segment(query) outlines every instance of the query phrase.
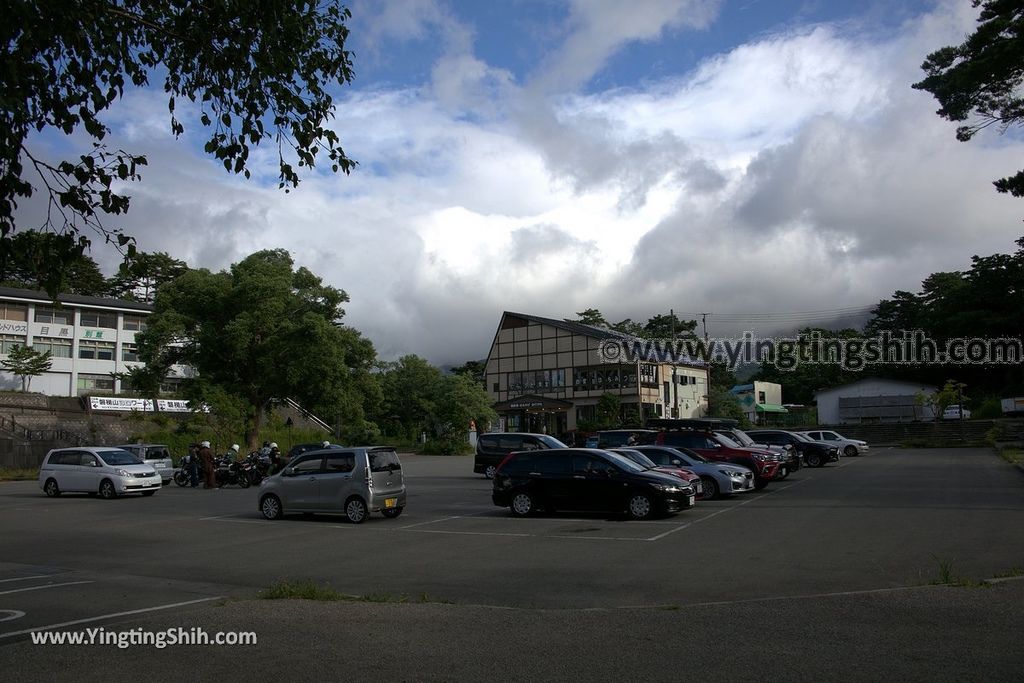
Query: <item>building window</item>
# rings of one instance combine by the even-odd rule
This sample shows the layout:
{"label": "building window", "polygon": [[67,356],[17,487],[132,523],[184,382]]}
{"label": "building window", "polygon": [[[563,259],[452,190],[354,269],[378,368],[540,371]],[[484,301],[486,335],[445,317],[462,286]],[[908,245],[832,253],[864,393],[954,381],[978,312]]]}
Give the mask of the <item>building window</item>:
{"label": "building window", "polygon": [[139,361],[138,346],[135,344],[126,343],[122,345],[122,350],[121,361]]}
{"label": "building window", "polygon": [[126,315],[123,316],[123,322],[122,329],[130,331],[142,331],[146,330],[146,319],[144,316],[132,315]]}
{"label": "building window", "polygon": [[79,344],[79,353],[78,358],[83,359],[110,360],[114,360],[115,346],[114,342],[103,342],[87,340],[81,340]]}
{"label": "building window", "polygon": [[57,358],[71,358],[71,353],[72,345],[70,339],[62,339],[42,337],[35,337],[33,340],[33,349],[41,353],[50,352],[52,357]]}
{"label": "building window", "polygon": [[645,364],[640,365],[640,373],[641,381],[644,386],[654,387],[658,387],[657,374],[657,366],[654,364]]}
{"label": "building window", "polygon": [[508,373],[508,390],[511,394],[544,393],[563,390],[565,386],[565,369],[559,369]]}
{"label": "building window", "polygon": [[27,306],[22,304],[17,304],[4,302],[0,302],[0,319],[12,321],[27,322]]}
{"label": "building window", "polygon": [[73,325],[73,312],[66,309],[57,309],[50,307],[36,307],[34,317],[34,321],[38,323],[45,323],[65,325]]}
{"label": "building window", "polygon": [[116,313],[87,309],[82,309],[80,316],[80,326],[86,327],[117,329],[117,317]]}
{"label": "building window", "polygon": [[179,392],[181,388],[181,380],[176,378],[174,379],[165,379],[161,384],[159,389],[161,394],[175,394]]}
{"label": "building window", "polygon": [[766,396],[764,391],[759,391],[758,394],[758,403],[761,404],[765,404],[766,400]]}
{"label": "building window", "polygon": [[0,335],[0,354],[8,354],[14,346],[21,346],[25,345],[26,341],[25,337],[3,334],[5,335]]}
{"label": "building window", "polygon": [[109,375],[85,374],[79,374],[77,381],[77,393],[80,395],[95,392],[108,392],[113,393],[114,389],[114,379]]}

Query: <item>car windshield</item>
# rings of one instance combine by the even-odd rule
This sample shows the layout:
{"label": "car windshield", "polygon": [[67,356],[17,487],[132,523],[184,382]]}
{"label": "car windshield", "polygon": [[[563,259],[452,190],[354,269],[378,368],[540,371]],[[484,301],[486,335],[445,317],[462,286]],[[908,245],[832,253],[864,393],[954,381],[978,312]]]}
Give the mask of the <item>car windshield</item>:
{"label": "car windshield", "polygon": [[133,454],[123,450],[105,450],[97,452],[105,464],[112,466],[142,464],[142,461]]}
{"label": "car windshield", "polygon": [[798,433],[793,432],[794,436],[799,440],[805,442],[810,442],[814,440],[805,435]]}
{"label": "car windshield", "polygon": [[708,460],[696,452],[685,452],[681,450],[677,450],[679,456],[685,461],[691,464],[704,463],[708,463]]}
{"label": "car windshield", "polygon": [[724,435],[732,438],[744,446],[753,446],[755,443],[746,433],[739,430],[735,430]]}
{"label": "car windshield", "polygon": [[567,448],[566,444],[559,440],[553,437],[545,435],[537,437],[540,442],[544,444],[548,448]]}
{"label": "car windshield", "polygon": [[606,457],[622,469],[631,472],[644,472],[647,468],[641,466],[625,456],[617,453],[606,451]]}
{"label": "car windshield", "polygon": [[718,432],[717,436],[720,443],[727,447],[734,448],[739,448],[742,446],[735,441],[729,437],[722,434]]}
{"label": "car windshield", "polygon": [[612,452],[626,456],[629,459],[647,469],[657,467],[657,464],[641,452],[633,449],[615,449]]}

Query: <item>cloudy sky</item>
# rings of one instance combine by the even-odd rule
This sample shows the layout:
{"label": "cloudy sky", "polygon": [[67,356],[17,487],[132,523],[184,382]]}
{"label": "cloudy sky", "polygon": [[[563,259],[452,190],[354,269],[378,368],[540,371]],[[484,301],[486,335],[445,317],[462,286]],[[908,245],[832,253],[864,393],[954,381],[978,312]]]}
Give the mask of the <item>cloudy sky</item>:
{"label": "cloudy sky", "polygon": [[[910,89],[928,52],[964,40],[978,16],[968,0],[500,0],[352,0],[351,47],[357,75],[352,85],[337,89],[337,130],[347,153],[361,163],[351,176],[316,172],[288,195],[277,189],[274,157],[256,155],[252,181],[240,180],[203,155],[198,120],[183,122],[198,133],[174,141],[169,132],[166,96],[158,89],[131,92],[105,119],[115,131],[115,144],[150,157],[124,225],[143,251],[165,251],[197,268],[223,269],[256,250],[279,247],[351,297],[345,321],[371,338],[384,359],[414,352],[441,366],[485,357],[503,309],[563,319],[592,306],[614,321],[669,312],[690,318],[707,311],[711,335],[750,329],[764,335],[786,324],[862,309],[900,289],[914,290],[930,272],[966,268],[972,255],[1012,251],[1023,228],[1024,202],[996,193],[990,181],[1016,172],[1024,155],[1024,140],[992,132],[960,144],[930,94]],[[117,265],[117,254],[97,243],[91,254],[110,275]]]}

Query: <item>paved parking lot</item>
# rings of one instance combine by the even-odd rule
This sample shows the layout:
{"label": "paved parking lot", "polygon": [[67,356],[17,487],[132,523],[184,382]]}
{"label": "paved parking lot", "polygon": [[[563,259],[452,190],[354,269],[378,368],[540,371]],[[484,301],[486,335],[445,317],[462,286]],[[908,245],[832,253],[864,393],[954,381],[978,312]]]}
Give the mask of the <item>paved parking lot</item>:
{"label": "paved parking lot", "polygon": [[[256,510],[256,491],[233,488],[211,491],[167,487],[154,497],[104,501],[83,496],[44,497],[33,482],[0,484],[0,648],[16,648],[30,658],[27,630],[64,624],[69,629],[140,621],[191,625],[247,610],[272,620],[276,603],[239,602],[280,580],[311,580],[349,594],[445,603],[439,624],[460,608],[479,617],[494,607],[539,610],[543,613],[640,609],[646,616],[715,608],[739,616],[757,606],[807,601],[849,600],[902,595],[945,575],[981,579],[1024,567],[1024,475],[987,452],[956,449],[923,451],[878,449],[872,455],[813,470],[805,469],[761,492],[698,504],[694,510],[645,523],[600,515],[560,515],[518,519],[489,503],[490,482],[472,473],[471,458],[405,457],[409,502],[406,514],[392,521],[376,515],[359,527],[330,516],[265,522]],[[342,606],[349,616],[369,605]],[[413,607],[387,604],[383,611]]]}

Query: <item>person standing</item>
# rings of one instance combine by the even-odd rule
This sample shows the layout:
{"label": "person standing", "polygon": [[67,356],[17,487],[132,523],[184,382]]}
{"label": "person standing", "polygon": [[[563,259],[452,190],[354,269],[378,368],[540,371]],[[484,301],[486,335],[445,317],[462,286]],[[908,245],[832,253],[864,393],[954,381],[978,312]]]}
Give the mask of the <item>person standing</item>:
{"label": "person standing", "polygon": [[198,455],[203,469],[204,477],[204,489],[211,489],[216,488],[214,472],[214,457],[208,440],[201,442]]}
{"label": "person standing", "polygon": [[198,453],[200,446],[196,442],[189,445],[188,453],[187,470],[191,488],[197,488],[199,481],[199,460]]}

